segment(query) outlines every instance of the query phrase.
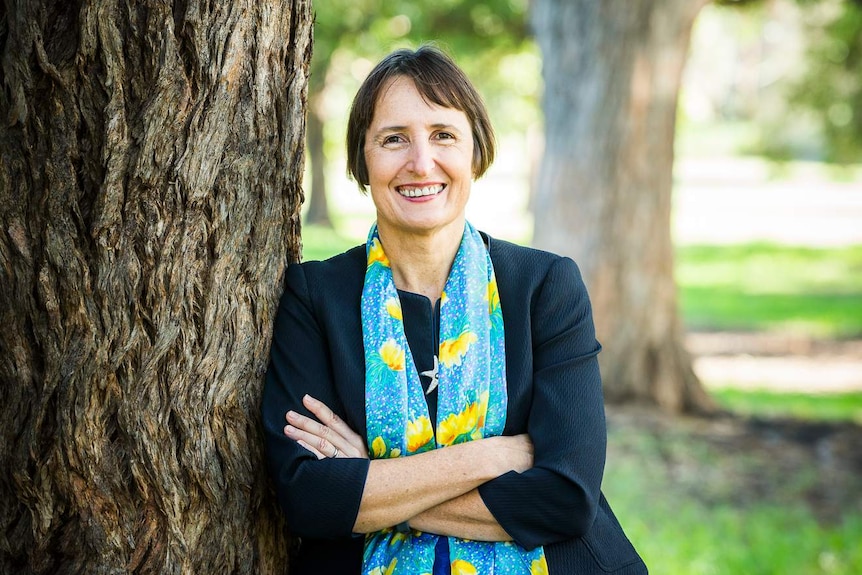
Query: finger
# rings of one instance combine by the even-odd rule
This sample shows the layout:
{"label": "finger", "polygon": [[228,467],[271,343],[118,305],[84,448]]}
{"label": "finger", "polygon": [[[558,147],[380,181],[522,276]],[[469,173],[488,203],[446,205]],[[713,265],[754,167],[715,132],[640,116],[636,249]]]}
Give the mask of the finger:
{"label": "finger", "polygon": [[298,428],[318,436],[326,438],[334,434],[334,430],[314,419],[292,410],[287,412],[286,419],[288,423]]}
{"label": "finger", "polygon": [[303,398],[303,405],[317,417],[322,423],[338,432],[342,437],[349,438],[353,436],[359,437],[347,424],[324,403],[307,394]]}
{"label": "finger", "polygon": [[345,439],[338,436],[337,432],[313,419],[302,415],[293,411],[289,411],[286,415],[288,425],[294,427],[305,434],[304,437],[306,441],[314,445],[318,445],[321,440],[331,444],[342,444],[347,443]]}
{"label": "finger", "polygon": [[301,440],[297,440],[297,443],[301,446],[315,455],[319,459],[323,459],[327,457],[307,443]]}
{"label": "finger", "polygon": [[363,438],[359,435],[325,404],[310,395],[306,394],[303,398],[303,405],[321,421],[325,425],[333,430],[340,436],[345,439],[349,445],[360,453],[366,452],[365,442]]}
{"label": "finger", "polygon": [[[340,454],[346,457],[357,457],[368,458],[363,449],[358,449],[347,439],[341,436],[337,431],[310,418],[290,410],[286,415],[288,425],[285,429],[285,434],[294,439],[300,439],[315,447],[316,451],[327,457],[333,457]],[[288,432],[291,427],[297,431]]]}
{"label": "finger", "polygon": [[283,430],[286,436],[296,441],[303,447],[316,455],[318,459],[331,458],[338,456],[347,456],[341,449],[336,447],[333,443],[326,439],[304,430],[288,424]]}

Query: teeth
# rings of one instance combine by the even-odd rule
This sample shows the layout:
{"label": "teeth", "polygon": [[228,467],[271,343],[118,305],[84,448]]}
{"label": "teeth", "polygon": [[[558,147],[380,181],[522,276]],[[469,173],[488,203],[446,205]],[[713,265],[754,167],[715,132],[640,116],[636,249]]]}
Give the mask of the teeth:
{"label": "teeth", "polygon": [[421,188],[403,187],[398,188],[398,192],[402,195],[408,197],[420,197],[437,194],[443,190],[444,186],[441,184]]}

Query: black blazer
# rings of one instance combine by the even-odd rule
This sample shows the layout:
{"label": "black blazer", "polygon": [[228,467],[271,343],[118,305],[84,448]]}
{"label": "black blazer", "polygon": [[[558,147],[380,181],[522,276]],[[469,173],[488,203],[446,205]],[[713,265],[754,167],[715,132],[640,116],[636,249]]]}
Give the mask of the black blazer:
{"label": "black blazer", "polygon": [[[534,467],[523,473],[509,472],[478,488],[491,513],[516,542],[527,548],[544,545],[551,575],[616,573],[622,575],[646,574],[647,569],[622,530],[600,490],[605,459],[606,437],[602,391],[597,359],[600,345],[596,342],[589,298],[576,265],[570,259],[486,237],[495,269],[504,319],[509,404],[504,435],[529,433],[534,445]],[[352,534],[369,463],[362,459],[319,459],[282,434],[288,409],[307,414],[300,400],[306,392],[325,402],[359,434],[365,436],[364,364],[360,303],[365,271],[365,246],[359,246],[328,260],[289,266],[274,329],[270,363],[263,395],[262,412],[269,468],[291,532],[302,539],[291,565],[291,573],[360,573],[363,539]]]}

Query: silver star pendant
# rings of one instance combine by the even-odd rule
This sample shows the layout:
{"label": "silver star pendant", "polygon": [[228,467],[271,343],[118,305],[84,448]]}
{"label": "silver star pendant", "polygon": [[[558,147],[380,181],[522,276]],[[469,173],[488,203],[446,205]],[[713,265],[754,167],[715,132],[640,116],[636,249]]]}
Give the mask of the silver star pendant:
{"label": "silver star pendant", "polygon": [[426,392],[425,391],[426,395],[430,394],[438,385],[438,359],[437,355],[434,355],[434,366],[432,370],[425,371],[420,373],[420,375],[431,378],[430,384]]}

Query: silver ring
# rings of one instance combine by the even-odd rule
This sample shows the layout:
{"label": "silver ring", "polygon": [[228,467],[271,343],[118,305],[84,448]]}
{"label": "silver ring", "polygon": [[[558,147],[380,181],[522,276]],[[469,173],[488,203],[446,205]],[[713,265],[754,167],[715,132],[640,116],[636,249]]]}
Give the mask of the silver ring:
{"label": "silver ring", "polygon": [[339,454],[340,452],[338,448],[334,446],[335,451],[331,457],[332,458],[336,458]]}

